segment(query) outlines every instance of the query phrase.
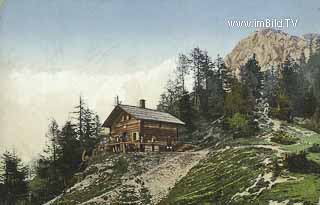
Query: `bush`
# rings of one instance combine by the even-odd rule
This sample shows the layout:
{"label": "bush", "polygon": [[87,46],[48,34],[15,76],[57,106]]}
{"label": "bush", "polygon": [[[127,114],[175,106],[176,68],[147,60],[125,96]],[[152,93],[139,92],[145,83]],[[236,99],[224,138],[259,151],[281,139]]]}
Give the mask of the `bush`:
{"label": "bush", "polygon": [[288,170],[292,172],[307,173],[319,173],[320,169],[320,167],[318,164],[313,161],[307,159],[307,153],[304,151],[302,151],[298,153],[294,153],[288,154],[286,155],[284,161],[284,165]]}
{"label": "bush", "polygon": [[273,137],[272,136],[271,141],[277,143],[285,145],[289,145],[294,144],[299,140],[299,138],[289,135],[286,133],[282,132],[279,132],[275,133]]}
{"label": "bush", "polygon": [[233,133],[232,133],[234,137],[247,137],[252,136],[258,131],[258,127],[256,122],[254,122],[254,120],[248,116],[244,115],[240,113],[235,113],[231,118],[227,118],[227,124]]}
{"label": "bush", "polygon": [[304,128],[311,130],[315,132],[318,132],[319,134],[320,130],[320,123],[314,120],[311,120],[311,121],[304,124],[300,124],[300,126],[302,126]]}
{"label": "bush", "polygon": [[320,145],[318,144],[313,144],[312,147],[308,148],[308,151],[314,153],[320,153]]}
{"label": "bush", "polygon": [[233,117],[228,119],[229,124],[231,128],[236,129],[241,129],[248,125],[248,121],[244,115],[239,113],[237,113],[233,115]]}
{"label": "bush", "polygon": [[128,168],[128,164],[127,160],[123,157],[120,157],[115,163],[114,167],[115,169],[116,170],[122,173],[123,173],[127,172]]}
{"label": "bush", "polygon": [[281,120],[292,121],[292,113],[291,115],[292,110],[289,103],[289,99],[288,96],[285,95],[280,93],[276,98],[276,102],[277,106],[276,107],[271,109],[271,116],[274,118],[280,119]]}

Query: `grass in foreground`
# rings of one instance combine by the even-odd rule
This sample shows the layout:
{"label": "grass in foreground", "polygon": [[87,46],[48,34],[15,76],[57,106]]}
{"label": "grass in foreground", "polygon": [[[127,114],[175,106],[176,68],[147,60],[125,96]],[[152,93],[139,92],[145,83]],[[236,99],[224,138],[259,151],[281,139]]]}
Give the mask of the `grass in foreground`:
{"label": "grass in foreground", "polygon": [[267,168],[261,163],[266,157],[272,155],[272,151],[265,149],[244,148],[240,149],[230,149],[223,152],[212,154],[208,159],[203,161],[193,168],[191,170],[186,177],[179,181],[170,193],[167,199],[163,200],[161,204],[216,204],[217,202],[220,204],[228,204],[232,203],[232,198],[236,193],[245,191],[243,190],[252,185],[259,174],[263,173]]}
{"label": "grass in foreground", "polygon": [[257,203],[269,201],[271,200],[281,202],[289,199],[291,203],[296,202],[303,202],[303,204],[318,204],[320,197],[320,179],[319,175],[303,174],[294,174],[293,176],[297,177],[297,180],[293,181],[290,181],[283,183],[277,185],[271,189],[264,192],[260,196],[257,200]]}

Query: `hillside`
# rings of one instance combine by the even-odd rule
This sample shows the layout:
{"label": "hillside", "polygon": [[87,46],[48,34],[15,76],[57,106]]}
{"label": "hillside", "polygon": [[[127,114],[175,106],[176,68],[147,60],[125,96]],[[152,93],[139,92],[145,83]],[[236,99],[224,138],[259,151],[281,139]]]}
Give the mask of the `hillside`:
{"label": "hillside", "polygon": [[84,172],[78,174],[79,182],[69,189],[63,194],[46,204],[124,204],[128,203],[139,204],[156,204],[162,200],[168,193],[170,188],[174,187],[175,183],[185,176],[191,168],[195,166],[200,160],[206,158],[207,150],[192,152],[170,153],[149,153],[113,154],[109,153],[94,159]]}
{"label": "hillside", "polygon": [[[311,131],[289,125],[282,125],[279,129],[297,137],[298,141],[293,145],[283,145],[269,141],[275,134],[276,130],[263,136],[248,140],[240,139],[224,144],[222,147],[211,152],[206,159],[202,161],[189,172],[187,176],[177,183],[168,196],[161,204],[213,204],[221,202],[217,204],[290,204],[294,203],[307,204],[315,204],[319,202],[320,187],[319,174],[314,173],[296,172],[291,172],[286,169],[283,161],[285,154],[294,153],[310,147],[312,143],[320,143],[320,135]],[[319,162],[320,153],[308,153],[308,158]],[[275,164],[278,164],[278,168]]]}
{"label": "hillside", "polygon": [[[218,201],[222,204],[266,204],[284,204],[300,202],[306,204],[314,204],[319,201],[320,189],[319,173],[290,172],[284,166],[283,159],[285,154],[307,149],[314,143],[320,143],[320,134],[295,126],[274,121],[273,131],[255,138],[231,140],[200,151],[192,151],[176,153],[150,153],[122,154],[118,155],[110,154],[94,159],[89,167],[82,173],[78,174],[79,182],[69,189],[63,194],[47,204],[213,204]],[[299,139],[295,144],[288,145],[272,142],[271,138],[280,130]],[[309,153],[308,158],[320,163],[320,153]],[[311,191],[304,191],[307,187]],[[277,162],[279,167],[274,166]],[[211,135],[206,138],[215,137]]]}
{"label": "hillside", "polygon": [[233,69],[237,71],[255,52],[256,57],[263,70],[269,69],[272,65],[276,66],[283,62],[289,54],[293,59],[299,61],[302,57],[307,59],[310,55],[310,51],[313,52],[319,47],[320,43],[318,34],[306,34],[301,37],[297,36],[293,36],[282,31],[271,29],[262,29],[264,30],[257,31],[253,33],[247,37],[239,41],[233,49],[225,58],[225,63]]}

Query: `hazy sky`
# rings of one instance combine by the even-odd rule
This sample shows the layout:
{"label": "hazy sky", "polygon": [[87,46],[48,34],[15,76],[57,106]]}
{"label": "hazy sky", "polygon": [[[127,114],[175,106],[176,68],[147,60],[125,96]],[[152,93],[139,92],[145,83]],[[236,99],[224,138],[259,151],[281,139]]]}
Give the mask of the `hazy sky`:
{"label": "hazy sky", "polygon": [[118,94],[124,103],[135,105],[139,98],[145,98],[149,107],[154,108],[165,83],[175,66],[175,58],[179,52],[187,52],[196,46],[207,49],[212,56],[228,54],[239,40],[255,30],[254,28],[229,28],[226,20],[245,20],[271,18],[299,18],[298,27],[283,30],[295,35],[313,32],[320,33],[320,0],[289,0],[281,1],[275,0],[237,1],[225,0],[221,1],[171,0],[154,1],[146,0],[14,0],[4,1],[0,13],[0,151],[15,148],[26,161],[37,155],[41,150],[45,141],[44,137],[49,119],[53,117],[63,124],[76,104],[79,94],[83,95],[90,106],[96,110],[103,121],[112,109],[114,96]]}

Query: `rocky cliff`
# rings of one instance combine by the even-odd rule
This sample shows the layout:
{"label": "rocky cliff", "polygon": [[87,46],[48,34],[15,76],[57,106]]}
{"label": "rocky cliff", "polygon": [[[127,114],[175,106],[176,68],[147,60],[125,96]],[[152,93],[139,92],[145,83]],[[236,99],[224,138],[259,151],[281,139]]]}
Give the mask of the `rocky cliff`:
{"label": "rocky cliff", "polygon": [[304,58],[308,59],[310,55],[310,52],[314,52],[319,47],[320,43],[320,34],[306,34],[301,37],[293,36],[281,31],[272,29],[262,29],[264,30],[257,31],[253,33],[244,39],[240,40],[233,50],[225,57],[225,61],[227,65],[237,72],[238,72],[240,66],[246,63],[247,59],[251,57],[255,53],[257,59],[262,67],[263,71],[269,68],[273,65],[278,65],[284,61],[288,55],[299,62],[300,60]]}

